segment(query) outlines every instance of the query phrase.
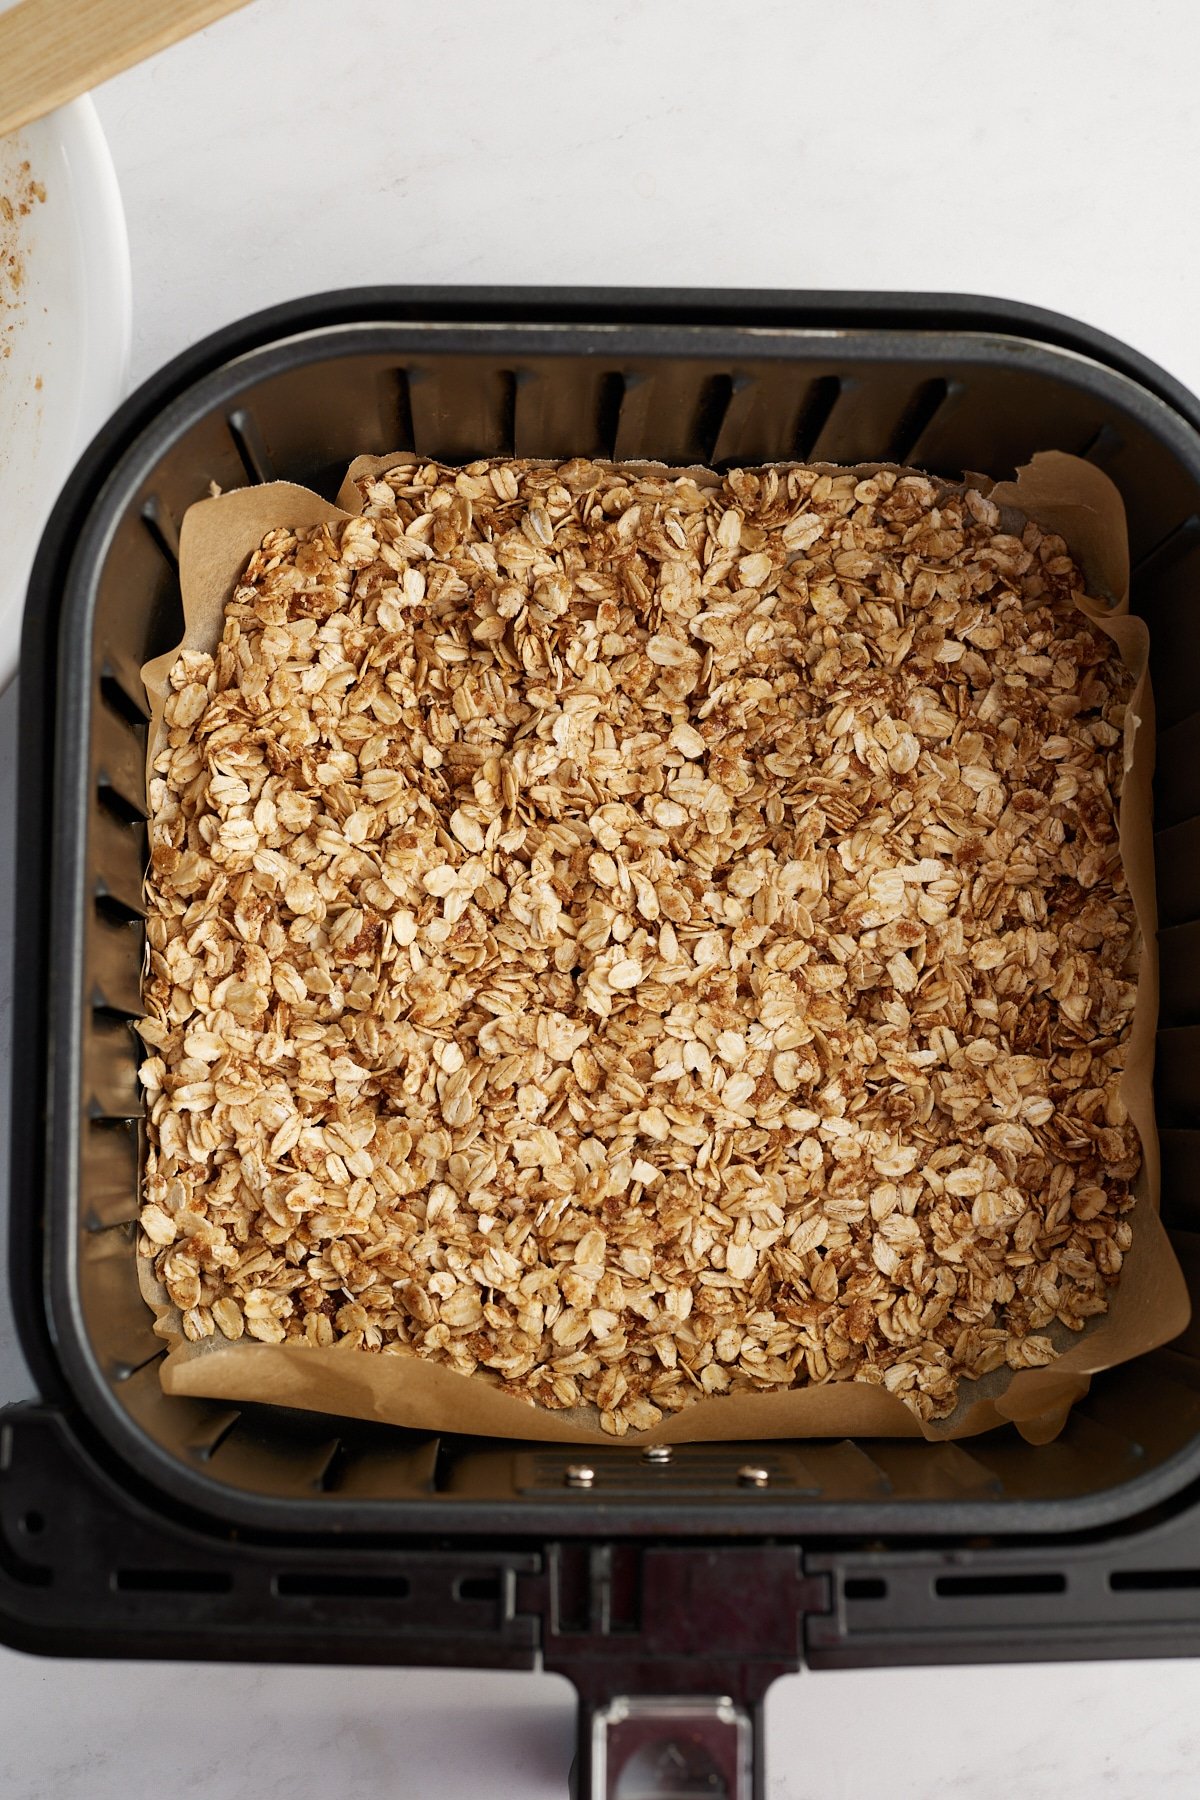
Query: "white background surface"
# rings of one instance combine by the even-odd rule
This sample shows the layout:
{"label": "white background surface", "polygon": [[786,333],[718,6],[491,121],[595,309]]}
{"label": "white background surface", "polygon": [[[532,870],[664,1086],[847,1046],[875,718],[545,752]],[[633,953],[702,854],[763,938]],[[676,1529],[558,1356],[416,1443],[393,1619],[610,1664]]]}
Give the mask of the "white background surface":
{"label": "white background surface", "polygon": [[[1010,296],[1072,313],[1124,338],[1200,389],[1200,111],[1195,100],[1200,11],[1190,0],[1011,0],[1002,9],[952,0],[752,0],[506,0],[261,0],[97,93],[128,207],[135,282],[135,377],[245,311],[307,291],[373,281],[955,289]],[[391,1800],[565,1800],[572,1697],[551,1677],[414,1672],[44,1663],[0,1652],[0,1793],[7,1800]],[[807,1675],[778,1684],[769,1707],[770,1800],[1097,1800],[1192,1800],[1200,1791],[1200,1664],[1116,1664]],[[0,880],[8,884],[15,708],[11,691],[0,703]],[[0,1317],[0,1397],[28,1392],[6,1322]],[[3,965],[0,1017],[7,1038],[8,964]]]}

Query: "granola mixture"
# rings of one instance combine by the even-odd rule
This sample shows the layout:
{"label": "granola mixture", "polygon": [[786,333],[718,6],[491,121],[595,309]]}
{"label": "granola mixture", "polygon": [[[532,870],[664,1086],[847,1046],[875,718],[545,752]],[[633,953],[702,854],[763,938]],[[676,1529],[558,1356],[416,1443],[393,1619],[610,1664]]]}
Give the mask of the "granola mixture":
{"label": "granola mixture", "polygon": [[1031,525],[1010,536],[990,500],[913,475],[743,469],[720,480],[576,462],[409,466],[363,484],[365,516],[331,528],[271,532],[235,592],[216,656],[184,653],[173,671],[152,803],[145,1041],[150,1144],[141,1240],[193,1340],[220,1334],[431,1357],[552,1408],[593,1404],[610,1433],[646,1427],[696,1397],[842,1379],[881,1383],[927,1419],[953,1411],[960,1377],[1051,1361],[1054,1321],[1075,1331],[1103,1310],[1126,1251],[1139,1141],[1117,1094],[1133,1005],[1134,922],[1115,831],[1128,672],[1070,599],[1083,583],[1062,542]]}

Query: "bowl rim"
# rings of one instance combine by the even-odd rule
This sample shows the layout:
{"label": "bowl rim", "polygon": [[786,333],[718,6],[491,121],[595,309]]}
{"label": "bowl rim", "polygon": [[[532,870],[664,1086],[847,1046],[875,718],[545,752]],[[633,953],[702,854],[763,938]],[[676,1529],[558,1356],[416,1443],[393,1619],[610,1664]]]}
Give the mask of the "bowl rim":
{"label": "bowl rim", "polygon": [[[70,426],[58,448],[59,480],[65,483],[81,451],[129,390],[132,344],[132,272],[126,216],[111,152],[92,98],[85,94],[36,122],[31,131],[49,130],[61,149],[69,170],[70,208],[82,269],[87,273],[78,314],[73,323],[81,341],[80,374]],[[10,604],[0,607],[0,692],[9,684],[18,667],[28,568],[19,570]],[[40,517],[28,543],[28,564],[32,565],[45,519]],[[44,512],[48,517],[55,494],[47,494]]]}

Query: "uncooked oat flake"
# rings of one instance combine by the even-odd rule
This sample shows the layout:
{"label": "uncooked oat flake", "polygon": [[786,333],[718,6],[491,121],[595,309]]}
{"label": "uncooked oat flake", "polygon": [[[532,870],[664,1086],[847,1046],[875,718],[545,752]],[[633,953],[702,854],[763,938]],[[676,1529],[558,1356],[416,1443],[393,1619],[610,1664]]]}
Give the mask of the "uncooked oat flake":
{"label": "uncooked oat flake", "polygon": [[714,480],[581,461],[406,465],[363,484],[363,517],[265,538],[232,598],[216,657],[186,651],[173,670],[151,800],[145,1085],[150,1138],[141,1241],[193,1341],[214,1335],[418,1354],[552,1408],[594,1405],[609,1432],[646,1428],[695,1397],[844,1379],[881,1383],[927,1420],[953,1411],[961,1377],[1048,1363],[1063,1335],[1103,1311],[1126,1250],[1139,1144],[1118,1092],[1134,1002],[1135,926],[1115,829],[1129,676],[1108,639],[1072,604],[1083,580],[1061,541],[1030,524],[1011,536],[990,500],[910,474],[748,469]]}

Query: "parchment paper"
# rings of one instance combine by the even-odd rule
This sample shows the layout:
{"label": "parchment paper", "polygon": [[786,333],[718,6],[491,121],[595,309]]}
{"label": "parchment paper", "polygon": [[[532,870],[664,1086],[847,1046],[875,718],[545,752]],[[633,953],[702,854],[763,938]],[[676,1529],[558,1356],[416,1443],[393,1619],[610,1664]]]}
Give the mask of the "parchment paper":
{"label": "parchment paper", "polygon": [[[1065,1348],[1054,1364],[1015,1373],[1003,1368],[978,1380],[962,1379],[958,1407],[948,1419],[924,1422],[882,1387],[846,1380],[788,1390],[700,1398],[649,1431],[627,1434],[626,1443],[848,1436],[962,1438],[1012,1421],[1030,1443],[1048,1442],[1061,1430],[1072,1404],[1086,1392],[1092,1375],[1171,1341],[1191,1316],[1185,1280],[1159,1216],[1160,1165],[1152,1093],[1158,981],[1151,803],[1154,733],[1146,625],[1128,612],[1129,558],[1123,506],[1117,489],[1101,471],[1075,457],[1051,451],[1037,456],[1008,483],[967,477],[998,504],[1061,535],[1086,577],[1090,598],[1080,609],[1111,638],[1136,681],[1126,720],[1124,785],[1119,810],[1120,845],[1140,937],[1137,993],[1122,1096],[1142,1139],[1143,1161],[1130,1218],[1133,1240],[1106,1314],[1075,1335],[1056,1325],[1048,1333]],[[166,1393],[272,1403],[429,1430],[581,1443],[611,1442],[592,1408],[556,1412],[503,1393],[488,1372],[465,1376],[401,1348],[382,1353],[214,1338],[191,1344],[148,1258],[139,1260],[141,1288],[171,1349],[161,1368]],[[309,490],[282,482],[238,490],[192,505],[182,523],[180,565],[185,631],[180,644],[141,671],[152,709],[147,774],[159,749],[169,671],[183,648],[213,651],[221,636],[224,610],[248,560],[270,529],[336,522],[362,510],[355,481],[419,459],[402,452],[354,461],[333,506]],[[703,485],[719,480],[710,470],[683,470]],[[627,464],[631,473],[663,465]],[[860,465],[863,474],[888,465]]]}

